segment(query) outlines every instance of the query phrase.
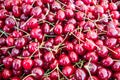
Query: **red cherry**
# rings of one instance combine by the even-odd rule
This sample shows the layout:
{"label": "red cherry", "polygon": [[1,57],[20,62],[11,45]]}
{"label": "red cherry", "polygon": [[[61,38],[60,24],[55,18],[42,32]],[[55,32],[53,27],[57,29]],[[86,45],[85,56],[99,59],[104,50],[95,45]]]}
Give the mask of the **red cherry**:
{"label": "red cherry", "polygon": [[59,10],[56,14],[56,19],[62,21],[65,19],[65,13],[61,10]]}
{"label": "red cherry", "polygon": [[7,37],[6,40],[7,45],[9,46],[13,46],[14,44],[14,38],[10,37]]}
{"label": "red cherry", "polygon": [[50,52],[46,52],[44,55],[44,60],[48,63],[52,63],[53,62],[55,58],[54,54]]}
{"label": "red cherry", "polygon": [[31,15],[37,18],[39,18],[42,12],[42,9],[38,6],[33,8],[32,7],[31,14]]}
{"label": "red cherry", "polygon": [[37,67],[43,67],[43,63],[44,63],[42,59],[36,58],[34,60],[34,66]]}
{"label": "red cherry", "polygon": [[2,71],[2,75],[3,79],[8,79],[12,76],[12,72],[8,69],[3,69]]}
{"label": "red cherry", "polygon": [[22,61],[22,65],[25,70],[31,70],[32,67],[34,63],[32,59],[26,58]]}
{"label": "red cherry", "polygon": [[74,51],[70,51],[68,55],[70,59],[72,62],[73,63],[77,62],[79,60],[78,56]]}
{"label": "red cherry", "polygon": [[53,80],[57,80],[60,75],[58,71],[54,70],[56,71],[51,72],[50,74],[50,78]]}
{"label": "red cherry", "polygon": [[72,32],[74,30],[75,26],[72,24],[68,24],[64,26],[63,31],[65,33]]}
{"label": "red cherry", "polygon": [[3,60],[3,63],[6,69],[7,68],[11,68],[12,66],[13,58],[8,56],[9,57],[5,57]]}
{"label": "red cherry", "polygon": [[106,69],[105,68],[101,68],[99,69],[98,70],[98,75],[99,79],[107,79],[108,75],[108,73]]}
{"label": "red cherry", "polygon": [[62,34],[63,30],[63,28],[60,24],[56,24],[54,28],[54,33],[58,35]]}
{"label": "red cherry", "polygon": [[75,44],[74,49],[75,52],[79,55],[84,55],[85,53],[85,51],[83,47],[83,44]]}
{"label": "red cherry", "polygon": [[21,70],[22,68],[22,60],[20,59],[14,59],[13,61],[12,68],[15,70]]}
{"label": "red cherry", "polygon": [[102,60],[102,65],[108,67],[112,65],[113,63],[113,59],[110,57],[108,57]]}
{"label": "red cherry", "polygon": [[13,28],[16,24],[15,20],[13,18],[9,17],[7,18],[6,18],[5,22],[6,26],[10,27],[8,28]]}

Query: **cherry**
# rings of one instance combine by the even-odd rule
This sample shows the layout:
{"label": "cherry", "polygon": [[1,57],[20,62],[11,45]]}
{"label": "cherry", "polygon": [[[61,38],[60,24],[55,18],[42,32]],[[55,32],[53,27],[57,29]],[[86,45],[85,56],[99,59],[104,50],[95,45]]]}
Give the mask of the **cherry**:
{"label": "cherry", "polygon": [[28,46],[28,51],[31,53],[35,52],[37,50],[38,44],[37,42],[31,42]]}
{"label": "cherry", "polygon": [[14,70],[13,68],[12,73],[13,71],[13,75],[18,76],[20,76],[22,74],[22,70]]}
{"label": "cherry", "polygon": [[56,70],[50,73],[50,78],[53,80],[57,80],[59,76],[60,76],[58,71]]}
{"label": "cherry", "polygon": [[55,1],[51,4],[51,8],[53,11],[57,11],[61,9],[61,5],[56,1]]}
{"label": "cherry", "polygon": [[31,18],[27,23],[26,25],[31,28],[33,29],[34,28],[38,28],[38,20],[35,18]]}
{"label": "cherry", "polygon": [[11,80],[20,80],[20,78],[18,77],[12,77]]}
{"label": "cherry", "polygon": [[60,24],[56,24],[54,28],[54,33],[58,35],[62,34],[63,30],[63,28]]}
{"label": "cherry", "polygon": [[5,0],[4,3],[5,8],[10,10],[12,7],[12,0]]}
{"label": "cherry", "polygon": [[97,40],[98,37],[96,32],[94,31],[88,31],[86,36],[88,39]]}
{"label": "cherry", "polygon": [[22,53],[22,57],[29,57],[30,56],[30,52],[27,50],[23,50]]}
{"label": "cherry", "polygon": [[119,19],[120,17],[120,15],[118,11],[112,11],[111,13],[111,17],[114,19]]}
{"label": "cherry", "polygon": [[91,63],[87,62],[87,64],[86,62],[84,66],[87,71],[87,67],[88,69],[89,70],[91,74],[95,74],[97,71],[97,65],[95,63]]}
{"label": "cherry", "polygon": [[32,67],[34,63],[32,59],[26,58],[22,61],[22,65],[25,70],[30,70]]}
{"label": "cherry", "polygon": [[120,73],[118,72],[116,73],[114,73],[114,78],[118,80],[120,79]]}
{"label": "cherry", "polygon": [[70,24],[77,25],[77,22],[75,18],[70,18],[67,22],[67,24]]}
{"label": "cherry", "polygon": [[68,77],[74,73],[74,69],[73,66],[66,66],[62,69],[62,73],[66,76]]}
{"label": "cherry", "polygon": [[21,70],[22,68],[22,60],[20,59],[14,59],[13,61],[12,68],[15,70]]}
{"label": "cherry", "polygon": [[79,55],[84,55],[85,53],[85,51],[83,47],[83,44],[75,44],[74,49],[75,52]]}
{"label": "cherry", "polygon": [[7,18],[6,18],[5,22],[6,26],[10,27],[8,28],[13,28],[16,24],[15,20],[13,18],[9,17]]}
{"label": "cherry", "polygon": [[24,2],[28,4],[31,4],[35,1],[33,0],[23,0]]}
{"label": "cherry", "polygon": [[9,57],[5,57],[3,60],[3,63],[6,69],[7,68],[11,68],[12,66],[13,58],[8,56]]}
{"label": "cherry", "polygon": [[9,79],[12,75],[12,74],[11,70],[5,68],[5,69],[2,70],[2,75],[3,79]]}
{"label": "cherry", "polygon": [[112,68],[113,71],[119,71],[120,69],[120,61],[117,61],[113,63]]}
{"label": "cherry", "polygon": [[68,24],[64,26],[63,31],[65,33],[72,32],[74,30],[75,26],[72,24]]}
{"label": "cherry", "polygon": [[55,57],[53,53],[51,52],[46,52],[44,55],[44,60],[49,63],[52,63],[54,61]]}
{"label": "cherry", "polygon": [[78,56],[74,51],[70,51],[68,55],[72,63],[74,63],[78,61],[79,60]]}
{"label": "cherry", "polygon": [[116,29],[112,28],[108,28],[107,33],[108,36],[113,37],[117,37],[118,35],[118,31]]}
{"label": "cherry", "polygon": [[108,75],[108,73],[106,69],[105,68],[101,68],[99,69],[98,70],[98,75],[99,79],[107,79]]}
{"label": "cherry", "polygon": [[13,35],[14,38],[18,38],[23,36],[23,33],[19,31],[15,31],[17,30],[13,31],[12,35]]}
{"label": "cherry", "polygon": [[6,44],[9,46],[13,46],[14,44],[14,38],[10,37],[7,37],[6,40]]}
{"label": "cherry", "polygon": [[5,44],[6,43],[6,39],[1,37],[0,40],[0,44],[1,46]]}
{"label": "cherry", "polygon": [[99,14],[101,16],[104,12],[104,10],[102,6],[100,5],[96,5],[94,10],[94,14],[97,18]]}
{"label": "cherry", "polygon": [[50,22],[54,22],[55,20],[55,16],[52,14],[48,14],[47,16],[47,20]]}
{"label": "cherry", "polygon": [[39,28],[35,28],[33,29],[32,29],[30,33],[31,37],[39,39],[38,38],[40,33],[41,34],[42,34],[42,30]]}
{"label": "cherry", "polygon": [[54,38],[54,43],[57,44],[61,43],[63,40],[62,36],[56,36],[55,40]]}
{"label": "cherry", "polygon": [[21,9],[17,6],[13,6],[12,11],[15,17],[20,17],[21,13]]}
{"label": "cherry", "polygon": [[91,58],[91,62],[92,62],[96,63],[98,60],[98,55],[94,52],[88,52],[84,57],[85,59],[89,61]]}
{"label": "cherry", "polygon": [[36,79],[40,79],[43,75],[44,74],[44,70],[43,69],[39,67],[36,67],[31,70],[31,74],[33,74]]}
{"label": "cherry", "polygon": [[113,59],[110,57],[106,57],[108,58],[103,59],[101,63],[103,64],[101,65],[108,67],[112,65],[113,63]]}
{"label": "cherry", "polygon": [[[89,76],[87,80],[95,80],[99,80],[98,77],[94,76],[92,76],[90,77]],[[91,78],[92,77],[92,79]]]}
{"label": "cherry", "polygon": [[15,57],[19,55],[20,55],[20,50],[16,48],[13,48],[11,52],[11,56]]}
{"label": "cherry", "polygon": [[51,80],[51,79],[48,75],[47,77],[43,77],[42,80]]}
{"label": "cherry", "polygon": [[48,34],[50,33],[50,28],[49,24],[46,23],[42,25],[42,29],[43,33]]}
{"label": "cherry", "polygon": [[64,54],[61,54],[59,57],[59,64],[63,66],[71,65],[70,64],[70,60],[68,56]]}
{"label": "cherry", "polygon": [[43,6],[43,2],[41,0],[37,0],[36,2],[35,0],[35,5],[38,6],[42,7]]}
{"label": "cherry", "polygon": [[43,67],[43,63],[44,63],[42,59],[36,58],[34,60],[34,66],[37,67]]}
{"label": "cherry", "polygon": [[53,62],[53,63],[50,64],[50,69],[52,69],[56,68],[56,67],[58,64],[58,60],[55,59]]}
{"label": "cherry", "polygon": [[8,16],[5,16],[9,13],[6,11],[8,10],[2,9],[0,11],[0,19],[4,19]]}
{"label": "cherry", "polygon": [[117,5],[116,4],[112,2],[113,3],[109,3],[109,10],[113,11],[117,10]]}
{"label": "cherry", "polygon": [[66,17],[69,18],[70,18],[74,17],[74,13],[73,10],[69,9],[66,9],[65,12]]}
{"label": "cherry", "polygon": [[18,49],[23,48],[24,45],[25,47],[26,42],[25,38],[21,38],[23,37],[19,38],[15,41],[15,44],[16,48],[20,48]]}
{"label": "cherry", "polygon": [[107,46],[111,48],[115,46],[117,42],[117,39],[115,38],[108,38],[105,43]]}
{"label": "cherry", "polygon": [[73,44],[69,42],[65,42],[65,49],[69,51],[72,51],[73,49]]}
{"label": "cherry", "polygon": [[62,21],[65,19],[65,15],[64,11],[60,10],[58,10],[56,14],[56,19]]}
{"label": "cherry", "polygon": [[33,8],[32,7],[31,14],[32,15],[37,18],[39,18],[42,12],[42,9],[38,6]]}
{"label": "cherry", "polygon": [[82,21],[84,19],[84,15],[86,14],[82,13],[84,12],[78,11],[75,16],[75,17],[78,21]]}
{"label": "cherry", "polygon": [[85,80],[87,76],[86,72],[82,69],[81,68],[77,68],[75,71],[75,78],[78,80]]}
{"label": "cherry", "polygon": [[116,48],[114,51],[117,53],[113,53],[112,56],[113,58],[118,59],[120,58],[120,48]]}
{"label": "cherry", "polygon": [[27,16],[28,14],[29,16],[32,9],[32,6],[28,4],[22,4],[22,9],[23,13]]}

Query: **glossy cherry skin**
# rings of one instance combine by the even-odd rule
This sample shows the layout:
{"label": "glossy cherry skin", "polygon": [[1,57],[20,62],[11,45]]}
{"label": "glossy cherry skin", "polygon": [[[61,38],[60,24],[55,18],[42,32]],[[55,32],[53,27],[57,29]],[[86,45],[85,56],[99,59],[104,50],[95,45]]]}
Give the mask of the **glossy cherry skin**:
{"label": "glossy cherry skin", "polygon": [[2,70],[2,75],[3,79],[8,79],[12,76],[12,72],[8,69],[6,69],[6,68]]}
{"label": "glossy cherry skin", "polygon": [[20,80],[20,78],[18,77],[12,77],[11,80]]}
{"label": "glossy cherry skin", "polygon": [[50,64],[50,69],[52,69],[56,68],[56,67],[59,63],[58,64],[58,60],[54,59],[56,60],[52,61],[54,62]]}
{"label": "glossy cherry skin", "polygon": [[51,52],[46,52],[44,55],[44,60],[48,63],[52,63],[54,61],[55,57],[53,53]]}
{"label": "glossy cherry skin", "polygon": [[54,28],[54,33],[58,35],[62,34],[63,30],[63,28],[60,24],[56,24]]}
{"label": "glossy cherry skin", "polygon": [[22,9],[23,13],[27,16],[28,14],[29,16],[32,9],[32,6],[28,4],[24,4],[22,5]]}
{"label": "glossy cherry skin", "polygon": [[82,21],[85,14],[83,12],[79,11],[78,11],[75,16],[75,17],[78,21]]}
{"label": "glossy cherry skin", "polygon": [[61,43],[63,41],[63,37],[61,36],[56,36],[54,40],[54,44],[56,44],[56,45]]}
{"label": "glossy cherry skin", "polygon": [[22,53],[22,57],[29,57],[31,55],[29,51],[27,50],[23,50]]}
{"label": "glossy cherry skin", "polygon": [[33,8],[32,7],[31,14],[31,15],[37,18],[39,18],[42,12],[42,9],[38,6]]}
{"label": "glossy cherry skin", "polygon": [[97,33],[94,31],[88,31],[86,36],[87,38],[92,40],[96,40],[98,37]]}
{"label": "glossy cherry skin", "polygon": [[120,17],[120,15],[118,11],[112,11],[111,14],[113,16],[110,16],[114,19],[119,19]]}
{"label": "glossy cherry skin", "polygon": [[84,55],[85,51],[83,47],[83,44],[75,44],[74,49],[75,52],[79,55]]}
{"label": "glossy cherry skin", "polygon": [[98,68],[96,64],[94,63],[90,63],[92,62],[88,63],[87,61],[87,64],[86,62],[84,66],[87,71],[87,66],[91,74],[95,74],[96,73]]}
{"label": "glossy cherry skin", "polygon": [[117,39],[115,38],[109,38],[107,39],[105,44],[109,47],[112,48],[116,45],[117,41]]}
{"label": "glossy cherry skin", "polygon": [[34,66],[37,67],[43,67],[43,63],[44,63],[42,59],[36,58],[34,60]]}
{"label": "glossy cherry skin", "polygon": [[94,11],[94,15],[97,17],[99,14],[101,16],[104,12],[104,10],[102,6],[100,5],[96,5]]}
{"label": "glossy cherry skin", "polygon": [[119,80],[120,78],[120,72],[116,72],[118,73],[114,73],[114,78],[117,80]]}
{"label": "glossy cherry skin", "polygon": [[6,41],[6,39],[1,37],[0,40],[0,44],[1,46],[5,45]]}
{"label": "glossy cherry skin", "polygon": [[86,41],[83,46],[86,50],[91,51],[92,51],[96,48],[94,42],[91,40],[87,41]]}
{"label": "glossy cherry skin", "polygon": [[61,9],[61,4],[56,1],[55,1],[51,4],[51,8],[53,11],[57,11]]}
{"label": "glossy cherry skin", "polygon": [[68,51],[72,51],[73,49],[73,44],[69,42],[65,42],[65,49]]}
{"label": "glossy cherry skin", "polygon": [[39,67],[36,67],[31,70],[31,74],[34,74],[34,76],[36,79],[40,79],[44,74],[44,70],[43,69]]}
{"label": "glossy cherry skin", "polygon": [[15,42],[16,49],[17,47],[19,49],[24,47],[26,43],[26,42],[25,38],[18,38]]}
{"label": "glossy cherry skin", "polygon": [[113,63],[113,59],[110,57],[108,57],[102,60],[102,65],[108,67],[112,65]]}
{"label": "glossy cherry skin", "polygon": [[118,31],[116,29],[112,28],[108,28],[107,33],[108,36],[113,37],[117,37],[118,35]]}
{"label": "glossy cherry skin", "polygon": [[14,48],[11,50],[11,56],[15,57],[19,55],[20,55],[20,49]]}
{"label": "glossy cherry skin", "polygon": [[9,17],[7,18],[6,18],[5,22],[6,26],[10,27],[8,28],[13,28],[16,24],[15,20],[13,18]]}
{"label": "glossy cherry skin", "polygon": [[73,10],[69,9],[66,9],[65,12],[66,17],[69,18],[70,18],[74,17],[74,13]]}
{"label": "glossy cherry skin", "polygon": [[20,17],[21,13],[20,7],[16,6],[13,6],[12,11],[14,16],[16,17]]}
{"label": "glossy cherry skin", "polygon": [[119,59],[120,57],[120,48],[116,48],[114,51],[117,53],[112,53],[112,57],[116,59]]}
{"label": "glossy cherry skin", "polygon": [[3,9],[1,9],[0,12],[0,19],[4,19],[8,16],[5,15],[8,14],[7,10]]}
{"label": "glossy cherry skin", "polygon": [[13,46],[14,44],[14,38],[10,37],[7,37],[6,40],[7,45],[9,46]]}
{"label": "glossy cherry skin", "polygon": [[47,16],[47,20],[50,22],[54,22],[55,20],[55,16],[52,14],[48,14]]}
{"label": "glossy cherry skin", "polygon": [[44,77],[42,77],[42,80],[50,80],[52,79],[48,76]]}
{"label": "glossy cherry skin", "polygon": [[100,46],[100,51],[99,48],[97,52],[98,56],[99,56],[103,58],[107,57],[108,55],[108,48],[107,50],[106,46]]}
{"label": "glossy cherry skin", "polygon": [[13,61],[12,68],[15,70],[21,70],[22,68],[22,60],[20,59],[14,59]]}
{"label": "glossy cherry skin", "polygon": [[13,68],[12,72],[14,76],[20,76],[22,74],[22,70],[14,70]]}
{"label": "glossy cherry skin", "polygon": [[35,52],[36,50],[37,52],[38,43],[37,42],[33,42],[29,44],[28,47],[28,51],[31,53]]}
{"label": "glossy cherry skin", "polygon": [[62,69],[62,73],[66,76],[68,77],[74,73],[74,69],[73,66],[66,66]]}
{"label": "glossy cherry skin", "polygon": [[74,63],[78,61],[79,60],[78,56],[74,51],[70,51],[68,54],[69,57],[72,63]]}
{"label": "glossy cherry skin", "polygon": [[13,58],[8,56],[8,57],[3,58],[3,63],[6,69],[7,68],[11,68],[12,66]]}
{"label": "glossy cherry skin", "polygon": [[66,24],[63,29],[64,34],[65,33],[72,32],[74,30],[75,26],[72,24]]}
{"label": "glossy cherry skin", "polygon": [[33,60],[29,58],[25,58],[22,62],[22,65],[25,70],[31,70],[31,69],[34,64]]}
{"label": "glossy cherry skin", "polygon": [[27,26],[33,29],[34,28],[38,28],[38,20],[36,18],[32,18],[28,21]]}
{"label": "glossy cherry skin", "polygon": [[75,78],[78,80],[85,80],[87,76],[86,72],[82,69],[81,68],[77,68],[75,71]]}
{"label": "glossy cherry skin", "polygon": [[62,21],[65,19],[65,14],[62,10],[58,10],[58,12],[56,14],[56,19]]}
{"label": "glossy cherry skin", "polygon": [[50,78],[53,80],[57,80],[60,75],[58,71],[56,70],[50,73]]}
{"label": "glossy cherry skin", "polygon": [[113,3],[109,3],[109,10],[113,11],[117,10],[117,5],[116,4],[112,2]]}
{"label": "glossy cherry skin", "polygon": [[23,36],[23,33],[19,31],[14,30],[12,33],[12,34],[14,38],[18,38]]}
{"label": "glossy cherry skin", "polygon": [[40,33],[41,34],[42,34],[42,30],[39,28],[35,28],[31,30],[30,34],[32,38],[38,38]]}
{"label": "glossy cherry skin", "polygon": [[98,69],[98,73],[97,71],[98,74],[97,74],[100,80],[101,79],[107,79],[108,75],[107,69],[103,68]]}
{"label": "glossy cherry skin", "polygon": [[88,62],[91,58],[91,62],[95,62],[94,63],[98,62],[98,55],[94,52],[88,52],[84,57]]}
{"label": "glossy cherry skin", "polygon": [[71,65],[69,64],[71,63],[69,57],[67,55],[63,54],[62,53],[59,57],[59,64],[63,66]]}
{"label": "glossy cherry skin", "polygon": [[112,68],[113,71],[119,71],[120,69],[120,61],[117,61],[113,63]]}

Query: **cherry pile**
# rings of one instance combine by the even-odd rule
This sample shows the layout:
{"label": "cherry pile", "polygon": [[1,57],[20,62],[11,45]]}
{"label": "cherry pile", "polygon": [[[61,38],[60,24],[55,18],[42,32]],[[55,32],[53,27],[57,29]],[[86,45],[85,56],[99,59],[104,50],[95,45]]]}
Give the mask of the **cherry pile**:
{"label": "cherry pile", "polygon": [[0,80],[120,80],[120,0],[0,0]]}

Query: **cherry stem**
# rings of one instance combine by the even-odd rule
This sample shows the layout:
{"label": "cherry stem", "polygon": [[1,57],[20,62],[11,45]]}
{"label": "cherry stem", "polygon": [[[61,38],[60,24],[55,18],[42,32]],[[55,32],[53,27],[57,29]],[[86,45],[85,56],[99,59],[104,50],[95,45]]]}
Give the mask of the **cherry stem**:
{"label": "cherry stem", "polygon": [[116,54],[118,53],[116,52],[110,48],[106,46],[107,49]]}
{"label": "cherry stem", "polygon": [[4,64],[0,64],[0,67],[4,66]]}
{"label": "cherry stem", "polygon": [[9,46],[11,47],[4,48],[0,48],[1,50],[4,49],[8,49],[16,47],[14,46]]}

